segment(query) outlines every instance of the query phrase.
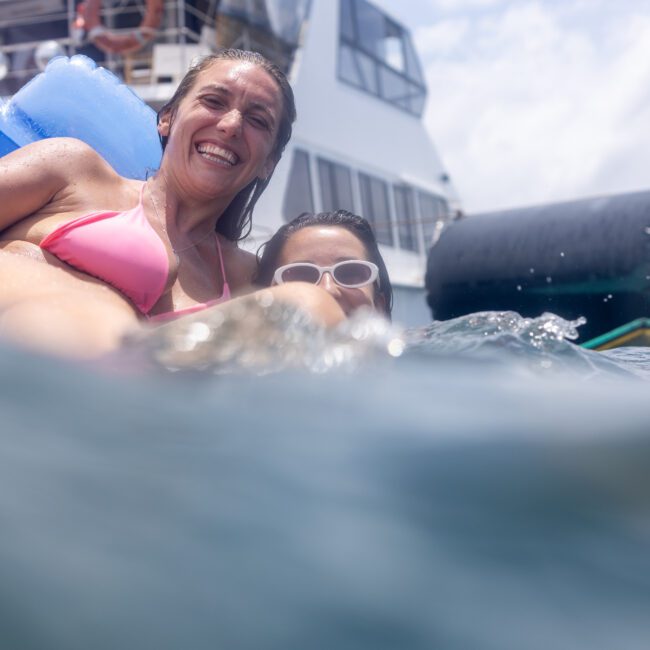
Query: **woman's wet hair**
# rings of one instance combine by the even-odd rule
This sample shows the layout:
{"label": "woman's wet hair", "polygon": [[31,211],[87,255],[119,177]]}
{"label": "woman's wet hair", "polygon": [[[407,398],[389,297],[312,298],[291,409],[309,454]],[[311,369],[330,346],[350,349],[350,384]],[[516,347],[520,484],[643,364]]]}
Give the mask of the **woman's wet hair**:
{"label": "woman's wet hair", "polygon": [[306,227],[323,226],[334,226],[346,229],[363,243],[367,255],[367,260],[376,264],[379,270],[378,281],[375,285],[375,301],[379,297],[383,297],[385,315],[390,319],[392,310],[393,298],[392,287],[384,260],[379,250],[376,238],[368,221],[364,218],[344,210],[338,210],[333,212],[310,213],[306,212],[280,227],[270,240],[261,246],[257,252],[258,267],[254,282],[262,287],[271,286],[274,274],[279,265],[279,259],[285,244],[293,234]]}
{"label": "woman's wet hair", "polygon": [[[202,58],[188,70],[172,97],[160,110],[157,117],[158,123],[164,115],[171,114],[170,126],[180,104],[192,89],[199,75],[216,62],[223,60],[248,62],[258,66],[266,72],[277,84],[282,96],[282,110],[274,147],[271,155],[277,164],[292,134],[292,125],[296,118],[295,102],[293,92],[285,75],[279,67],[258,53],[250,51],[234,49],[225,49]],[[256,178],[238,193],[217,221],[216,231],[231,241],[238,241],[245,238],[250,232],[252,224],[252,212],[259,198],[269,183],[272,173],[266,179]],[[160,135],[160,140],[164,152],[169,137]]]}

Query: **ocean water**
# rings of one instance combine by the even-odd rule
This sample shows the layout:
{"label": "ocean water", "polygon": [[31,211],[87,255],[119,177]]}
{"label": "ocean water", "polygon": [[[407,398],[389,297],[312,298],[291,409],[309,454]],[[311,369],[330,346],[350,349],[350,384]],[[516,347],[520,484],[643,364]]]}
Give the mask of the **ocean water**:
{"label": "ocean water", "polygon": [[52,359],[0,346],[0,526],[0,648],[315,649],[647,649],[650,636],[650,352],[632,347],[606,354],[581,349],[570,343],[579,325],[549,315],[530,320],[511,313],[482,313],[406,333],[364,314],[338,332],[323,332],[296,313],[266,305],[243,314],[199,315],[130,341],[122,354],[92,365]]}

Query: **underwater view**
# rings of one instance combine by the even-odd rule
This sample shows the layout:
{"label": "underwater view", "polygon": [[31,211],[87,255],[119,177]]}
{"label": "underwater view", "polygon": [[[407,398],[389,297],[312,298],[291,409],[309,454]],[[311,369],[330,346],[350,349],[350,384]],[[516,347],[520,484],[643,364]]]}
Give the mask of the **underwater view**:
{"label": "underwater view", "polygon": [[262,303],[247,313],[201,313],[131,340],[122,352],[92,366],[39,356],[6,346],[0,349],[2,429],[0,457],[0,591],[2,648],[443,648],[448,649],[647,648],[650,597],[650,454],[649,349],[623,348],[605,354],[582,349],[570,342],[580,325],[549,314],[530,320],[508,312],[484,312],[406,332],[362,312],[338,330],[325,332],[291,309]]}

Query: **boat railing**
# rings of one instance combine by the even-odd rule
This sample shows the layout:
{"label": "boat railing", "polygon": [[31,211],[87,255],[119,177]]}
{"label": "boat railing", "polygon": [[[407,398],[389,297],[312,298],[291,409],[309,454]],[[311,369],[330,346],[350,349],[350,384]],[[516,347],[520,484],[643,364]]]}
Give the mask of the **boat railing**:
{"label": "boat railing", "polygon": [[[135,51],[122,54],[107,53],[98,49],[78,25],[79,10],[75,0],[52,0],[40,4],[53,6],[58,4],[58,10],[26,15],[20,8],[25,0],[0,0],[0,96],[11,95],[45,67],[47,61],[57,55],[86,54],[117,75],[130,85],[143,86],[177,82],[195,57],[226,47],[258,50],[288,72],[297,44],[285,40],[266,25],[258,23],[246,16],[230,15],[220,12],[218,0],[211,0],[200,3],[205,11],[197,7],[195,2],[180,0],[167,0],[164,4],[162,21],[151,40]],[[103,25],[115,34],[133,33],[145,12],[145,0],[111,0],[103,2],[101,13]]]}

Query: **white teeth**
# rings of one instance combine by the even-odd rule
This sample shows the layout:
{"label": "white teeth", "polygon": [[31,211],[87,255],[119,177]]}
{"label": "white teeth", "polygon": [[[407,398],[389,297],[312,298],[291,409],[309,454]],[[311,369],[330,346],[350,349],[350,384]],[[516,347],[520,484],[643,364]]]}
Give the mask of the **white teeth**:
{"label": "white teeth", "polygon": [[215,162],[227,163],[230,165],[235,165],[238,161],[238,156],[231,151],[222,148],[210,143],[202,143],[197,146],[197,151],[201,154]]}

